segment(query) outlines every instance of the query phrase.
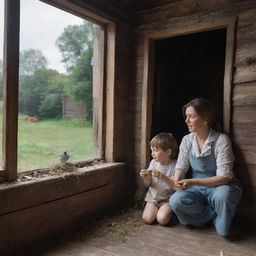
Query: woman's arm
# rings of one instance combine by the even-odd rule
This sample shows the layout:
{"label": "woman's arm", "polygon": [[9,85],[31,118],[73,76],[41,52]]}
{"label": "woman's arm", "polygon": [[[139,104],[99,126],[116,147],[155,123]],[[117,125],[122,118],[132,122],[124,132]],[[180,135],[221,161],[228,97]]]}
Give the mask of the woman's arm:
{"label": "woman's arm", "polygon": [[228,184],[231,179],[232,178],[220,176],[212,176],[214,177],[204,178],[197,178],[185,179],[181,180],[176,183],[179,188],[181,189],[185,189],[189,188],[189,187],[194,185],[209,186],[216,186]]}

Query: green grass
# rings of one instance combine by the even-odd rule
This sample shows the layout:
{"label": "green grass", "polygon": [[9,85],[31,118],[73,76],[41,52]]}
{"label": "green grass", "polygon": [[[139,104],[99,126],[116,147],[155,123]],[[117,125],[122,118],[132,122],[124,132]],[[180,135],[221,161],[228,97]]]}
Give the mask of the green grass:
{"label": "green grass", "polygon": [[18,141],[18,171],[22,171],[36,169],[46,167],[55,163],[58,162],[58,155],[66,151],[71,155],[69,161],[74,162],[89,159],[97,156],[93,152],[93,127],[80,120],[53,120],[41,121],[34,123],[24,121],[24,116],[19,116]]}

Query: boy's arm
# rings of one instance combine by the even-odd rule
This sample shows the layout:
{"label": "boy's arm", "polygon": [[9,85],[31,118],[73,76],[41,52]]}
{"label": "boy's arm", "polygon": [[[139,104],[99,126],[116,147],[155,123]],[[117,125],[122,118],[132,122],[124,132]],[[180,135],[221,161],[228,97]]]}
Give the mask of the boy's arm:
{"label": "boy's arm", "polygon": [[174,181],[174,177],[173,176],[171,177],[166,176],[165,174],[158,170],[152,170],[152,175],[155,177],[161,178],[162,179],[172,187],[172,189],[177,190],[178,188],[175,183]]}

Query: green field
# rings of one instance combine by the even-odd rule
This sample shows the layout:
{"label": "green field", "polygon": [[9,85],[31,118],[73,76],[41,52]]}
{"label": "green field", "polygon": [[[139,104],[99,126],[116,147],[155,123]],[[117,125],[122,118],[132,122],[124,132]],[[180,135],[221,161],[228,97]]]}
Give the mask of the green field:
{"label": "green field", "polygon": [[55,120],[41,121],[34,123],[24,121],[24,116],[19,116],[18,141],[18,171],[22,171],[35,169],[45,167],[58,162],[58,155],[66,151],[71,155],[70,162],[85,160],[96,156],[93,152],[93,129],[91,125],[86,125],[86,123],[80,120]]}

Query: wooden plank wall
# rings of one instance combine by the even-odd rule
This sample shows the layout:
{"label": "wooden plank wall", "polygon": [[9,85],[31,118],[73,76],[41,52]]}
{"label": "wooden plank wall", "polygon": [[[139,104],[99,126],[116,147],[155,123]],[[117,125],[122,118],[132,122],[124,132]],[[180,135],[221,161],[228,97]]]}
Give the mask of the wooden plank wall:
{"label": "wooden plank wall", "polygon": [[126,165],[121,163],[114,164],[104,164],[101,166],[88,167],[82,168],[77,172],[53,177],[47,177],[21,183],[9,184],[0,188],[1,198],[0,209],[0,255],[17,255],[16,252],[25,245],[29,246],[40,239],[50,237],[57,234],[65,233],[68,230],[74,230],[78,227],[84,225],[89,219],[94,217],[101,212],[121,204],[127,193],[125,182],[126,178]]}
{"label": "wooden plank wall", "polygon": [[[237,17],[237,22],[235,40],[234,67],[232,88],[231,92],[232,96],[231,109],[231,138],[234,143],[234,149],[237,161],[236,162],[235,170],[237,174],[241,179],[244,185],[244,196],[241,205],[241,211],[249,216],[256,215],[256,143],[255,135],[256,133],[256,25],[256,1],[238,1],[226,0],[214,1],[192,0],[186,0],[182,1],[162,1],[160,6],[155,2],[150,1],[150,8],[148,8],[145,1],[144,10],[140,5],[140,10],[133,13],[132,22],[132,26],[134,33],[132,43],[132,71],[131,83],[132,87],[130,91],[129,99],[131,103],[129,109],[129,120],[134,123],[134,128],[130,133],[130,137],[134,142],[129,151],[134,150],[133,168],[137,178],[137,184],[141,184],[139,176],[141,154],[140,156],[141,130],[146,128],[141,126],[143,69],[144,40],[144,36],[161,31],[175,29],[188,25],[207,22],[215,21],[226,18]],[[140,196],[144,194],[138,192],[137,195]]]}

